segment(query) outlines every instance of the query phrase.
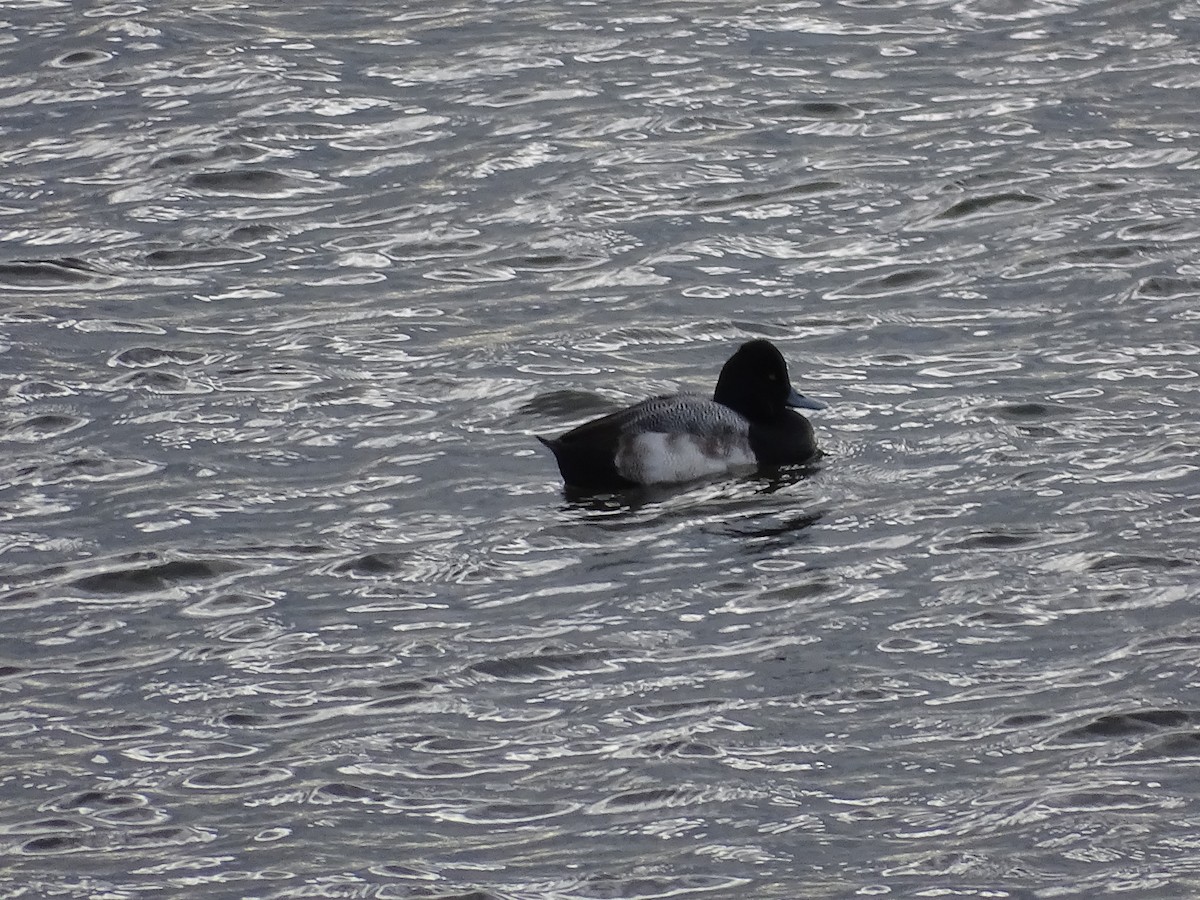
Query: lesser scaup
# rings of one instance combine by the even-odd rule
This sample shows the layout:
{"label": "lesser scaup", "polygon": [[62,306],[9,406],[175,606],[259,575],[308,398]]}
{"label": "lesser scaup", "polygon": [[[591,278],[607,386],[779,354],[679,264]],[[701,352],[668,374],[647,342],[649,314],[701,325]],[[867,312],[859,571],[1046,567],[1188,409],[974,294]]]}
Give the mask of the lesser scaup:
{"label": "lesser scaup", "polygon": [[801,396],[790,384],[785,360],[777,347],[763,338],[744,343],[722,367],[712,401],[696,393],[659,396],[579,426],[556,439],[537,438],[553,451],[566,486],[594,490],[613,490],[641,485],[681,482],[722,473],[744,466],[775,466],[808,462],[818,454],[813,428],[805,418],[787,408],[824,409],[828,404]]}

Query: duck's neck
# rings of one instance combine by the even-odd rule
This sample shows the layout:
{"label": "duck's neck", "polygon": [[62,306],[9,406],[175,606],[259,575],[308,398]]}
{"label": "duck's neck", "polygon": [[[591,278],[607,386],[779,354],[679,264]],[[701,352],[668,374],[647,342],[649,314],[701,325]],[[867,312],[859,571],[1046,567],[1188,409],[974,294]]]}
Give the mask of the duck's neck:
{"label": "duck's neck", "polygon": [[736,386],[733,380],[722,377],[718,381],[713,398],[717,402],[732,409],[750,421],[769,422],[778,418],[779,410],[776,410],[766,397],[747,391],[743,388]]}

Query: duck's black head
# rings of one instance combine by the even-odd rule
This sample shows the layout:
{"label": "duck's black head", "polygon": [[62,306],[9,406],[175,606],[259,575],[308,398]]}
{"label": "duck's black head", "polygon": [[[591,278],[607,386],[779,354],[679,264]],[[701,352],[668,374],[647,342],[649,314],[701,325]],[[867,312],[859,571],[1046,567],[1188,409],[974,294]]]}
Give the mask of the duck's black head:
{"label": "duck's black head", "polygon": [[723,366],[714,394],[714,400],[738,412],[752,422],[772,422],[782,417],[788,407],[811,409],[824,409],[828,404],[802,396],[791,386],[785,361],[779,350],[769,340],[757,339],[743,344]]}

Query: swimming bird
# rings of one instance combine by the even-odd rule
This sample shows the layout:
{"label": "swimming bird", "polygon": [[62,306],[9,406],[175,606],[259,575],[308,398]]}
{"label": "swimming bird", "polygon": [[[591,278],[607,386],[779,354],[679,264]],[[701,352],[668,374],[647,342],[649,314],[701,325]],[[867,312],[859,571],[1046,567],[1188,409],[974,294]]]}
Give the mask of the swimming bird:
{"label": "swimming bird", "polygon": [[537,438],[553,451],[566,486],[589,490],[617,490],[634,486],[683,482],[751,466],[776,466],[806,462],[819,455],[812,427],[808,420],[788,408],[825,409],[828,404],[799,394],[790,384],[785,359],[769,340],[758,339],[743,343],[722,367],[712,400],[694,393],[658,396],[581,425],[555,439]]}

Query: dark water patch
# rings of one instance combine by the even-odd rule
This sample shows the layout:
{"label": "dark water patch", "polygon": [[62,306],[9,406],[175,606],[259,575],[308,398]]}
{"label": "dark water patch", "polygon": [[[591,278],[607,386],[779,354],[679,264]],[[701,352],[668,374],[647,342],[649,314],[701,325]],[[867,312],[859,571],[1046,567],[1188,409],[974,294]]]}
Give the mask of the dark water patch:
{"label": "dark water patch", "polygon": [[1070,265],[1093,266],[1126,266],[1143,262],[1148,254],[1153,255],[1153,249],[1144,245],[1103,245],[1070,252],[1061,255],[1060,259]]}
{"label": "dark water patch", "polygon": [[1120,756],[1118,760],[1147,764],[1194,763],[1200,760],[1200,731],[1186,731],[1147,740],[1136,750]]}
{"label": "dark water patch", "polygon": [[1038,255],[1021,261],[1009,267],[1002,275],[1007,278],[1021,278],[1037,276],[1072,268],[1128,268],[1143,264],[1155,256],[1153,248],[1142,245],[1102,245],[1079,250]]}
{"label": "dark water patch", "polygon": [[[266,155],[263,148],[253,143],[235,142],[228,142],[205,148],[175,151],[158,156],[151,165],[151,169],[190,167],[209,164],[215,161],[232,161],[247,162],[263,159]],[[201,175],[210,174],[217,176],[231,173],[222,172],[200,173]]]}
{"label": "dark water patch", "polygon": [[304,399],[306,404],[314,406],[333,406],[364,403],[368,401],[369,390],[366,386],[358,385],[343,385],[330,389],[322,387],[316,390],[306,392]]}
{"label": "dark water patch", "polygon": [[868,298],[899,294],[929,287],[949,280],[951,275],[947,270],[931,267],[914,267],[896,271],[883,276],[872,277],[859,280],[845,287],[832,290],[827,294],[832,298]]}
{"label": "dark water patch", "polygon": [[300,184],[297,180],[277,171],[260,168],[247,168],[218,171],[210,171],[193,174],[187,178],[187,185],[200,192],[219,195],[249,196],[253,197],[266,196],[282,196],[292,193]]}
{"label": "dark water patch", "polygon": [[84,792],[58,802],[55,807],[60,810],[69,810],[86,813],[101,810],[110,810],[146,806],[147,798],[140,794],[131,794],[116,792],[91,790]]}
{"label": "dark water patch", "polygon": [[620,665],[608,659],[608,654],[597,651],[570,653],[549,651],[543,653],[484,661],[471,665],[468,670],[503,681],[526,682],[545,680],[554,680],[575,675],[619,670]]}
{"label": "dark water patch", "polygon": [[64,384],[39,380],[29,380],[21,383],[12,388],[10,393],[13,397],[26,400],[33,400],[71,396],[77,393],[74,389]]}
{"label": "dark water patch", "polygon": [[50,65],[57,68],[75,68],[100,64],[114,58],[114,53],[95,49],[81,49],[62,54],[51,61]]}
{"label": "dark water patch", "polygon": [[256,713],[241,712],[226,714],[219,719],[222,724],[231,727],[265,730],[289,727],[312,720],[317,716],[312,712],[288,712],[264,714]]}
{"label": "dark water patch", "polygon": [[876,280],[881,289],[896,291],[923,285],[942,278],[947,274],[944,270],[933,268],[911,268],[892,273]]}
{"label": "dark water patch", "polygon": [[1193,240],[1200,236],[1200,230],[1191,222],[1177,219],[1145,222],[1127,226],[1118,231],[1116,236],[1123,240],[1145,240],[1171,242],[1176,241]]}
{"label": "dark water patch", "polygon": [[1136,183],[1129,180],[1114,178],[1102,178],[1097,180],[1088,181],[1078,185],[1065,188],[1064,193],[1071,195],[1080,195],[1084,196],[1093,195],[1100,196],[1125,193],[1140,189]]}
{"label": "dark water patch", "polygon": [[1047,404],[1032,402],[1005,404],[995,408],[1004,416],[1017,419],[1021,419],[1042,417],[1050,414],[1051,409]]}
{"label": "dark water patch", "polygon": [[1134,297],[1153,300],[1200,295],[1200,279],[1163,276],[1153,276],[1141,280],[1133,292]]}
{"label": "dark water patch", "polygon": [[182,559],[167,562],[146,564],[138,560],[133,564],[77,579],[71,583],[79,589],[98,594],[133,594],[163,590],[169,586],[217,578],[240,570],[241,566],[230,562],[211,560],[192,560]]}
{"label": "dark water patch", "polygon": [[443,685],[438,679],[405,679],[381,683],[373,688],[373,692],[384,695],[425,693]]}
{"label": "dark water patch", "polygon": [[999,721],[999,727],[1007,729],[1022,729],[1031,728],[1047,724],[1053,721],[1053,717],[1047,714],[1033,713],[1022,713],[1009,716]]}
{"label": "dark water patch", "polygon": [[772,103],[763,107],[762,114],[768,118],[777,119],[798,118],[824,120],[848,120],[861,118],[865,115],[864,111],[852,105],[835,101],[814,101]]}
{"label": "dark water patch", "polygon": [[[825,517],[826,511],[796,513],[782,517],[770,524],[760,524],[742,528],[732,526],[726,532],[748,538],[771,539],[789,536],[805,531],[820,522]],[[785,471],[767,468],[758,474],[766,480],[762,493],[770,493],[781,487],[793,485],[816,472],[818,468],[810,466],[798,466]]]}
{"label": "dark water patch", "polygon": [[208,162],[211,158],[211,153],[204,153],[197,151],[178,151],[169,153],[159,157],[151,164],[150,168],[155,169],[192,166]]}
{"label": "dark water patch", "polygon": [[937,541],[933,546],[936,552],[966,551],[973,550],[993,550],[1000,551],[1035,546],[1041,543],[1042,534],[1033,530],[1006,530],[997,529],[973,531],[961,537]]}
{"label": "dark water patch", "polygon": [[204,359],[206,354],[196,351],[148,346],[137,346],[120,351],[109,359],[110,365],[131,368],[148,368],[165,364],[192,365]]}
{"label": "dark water patch", "polygon": [[324,804],[346,802],[356,802],[379,803],[385,802],[390,798],[381,792],[344,782],[331,782],[316,788],[310,796],[310,802],[320,803]]}
{"label": "dark water patch", "polygon": [[262,254],[254,253],[230,247],[194,247],[196,248],[161,249],[148,252],[143,258],[146,265],[153,268],[185,269],[244,264],[263,259]]}
{"label": "dark water patch", "polygon": [[1147,639],[1139,642],[1139,646],[1145,650],[1152,651],[1186,649],[1194,649],[1200,647],[1200,635],[1173,635],[1163,637]]}
{"label": "dark water patch", "polygon": [[988,408],[999,418],[1021,422],[1066,414],[1076,412],[1074,408],[1059,404],[1035,401],[1002,403]]}
{"label": "dark water patch", "polygon": [[1088,571],[1129,570],[1140,571],[1185,568],[1195,567],[1196,563],[1190,560],[1174,557],[1140,554],[1107,553],[1091,562],[1087,567]]}
{"label": "dark water patch", "polygon": [[83,837],[77,834],[63,834],[59,835],[47,835],[32,839],[21,845],[21,853],[38,856],[64,854],[88,849],[88,844]]}
{"label": "dark water patch", "polygon": [[89,420],[81,416],[48,413],[20,420],[6,427],[3,432],[6,439],[18,442],[40,442],[64,435],[87,425]]}
{"label": "dark water patch", "polygon": [[85,832],[91,830],[91,826],[74,819],[50,817],[51,818],[35,819],[28,821],[16,821],[6,822],[4,827],[5,833],[16,834],[50,834],[57,835],[67,833]]}
{"label": "dark water patch", "polygon": [[472,755],[481,753],[501,750],[507,746],[507,742],[480,738],[442,737],[435,737],[422,740],[413,746],[415,750],[425,753],[461,755]]}
{"label": "dark water patch", "polygon": [[384,576],[398,571],[401,566],[401,559],[398,554],[388,553],[369,553],[336,566],[335,572],[362,577]]}
{"label": "dark water patch", "polygon": [[1200,721],[1200,715],[1191,710],[1148,710],[1131,713],[1109,714],[1100,716],[1081,726],[1069,730],[1060,735],[1060,739],[1065,741],[1122,739],[1150,734],[1166,729],[1175,730],[1188,727]]}
{"label": "dark water patch", "polygon": [[608,257],[596,255],[547,253],[545,254],[512,257],[496,260],[497,265],[509,267],[517,271],[549,272],[562,271],[574,271],[596,267],[607,262]]}
{"label": "dark water patch", "polygon": [[993,188],[999,185],[1011,185],[1038,179],[1044,175],[1037,171],[1028,171],[1006,170],[1002,169],[972,173],[954,180],[953,185],[948,185],[940,192],[947,193],[958,193],[976,191],[982,188]]}
{"label": "dark water patch", "polygon": [[1011,191],[997,193],[968,198],[959,201],[934,217],[937,220],[948,221],[1008,213],[1018,209],[1027,209],[1048,205],[1050,201],[1043,197],[1022,192]]}
{"label": "dark water patch", "polygon": [[157,369],[125,373],[112,382],[117,385],[146,391],[153,394],[175,395],[199,394],[212,392],[213,388],[178,373]]}
{"label": "dark water patch", "polygon": [[783,600],[804,602],[829,593],[838,588],[838,584],[830,575],[823,573],[806,573],[798,579],[789,583],[772,587],[763,592],[760,596],[770,601],[778,599]]}
{"label": "dark water patch", "polygon": [[920,362],[921,358],[914,354],[903,352],[885,352],[883,353],[863,353],[862,360],[869,365],[877,365],[895,367],[908,367]]}
{"label": "dark water patch", "polygon": [[39,579],[54,579],[59,577],[68,573],[67,566],[59,564],[52,564],[43,567],[37,570],[35,577]]}
{"label": "dark water patch", "polygon": [[228,233],[228,239],[234,243],[245,244],[251,244],[271,242],[280,239],[284,234],[283,230],[272,225],[257,223],[236,227]]}
{"label": "dark water patch", "polygon": [[83,288],[100,289],[114,286],[118,283],[117,279],[101,273],[80,259],[68,257],[59,259],[41,260],[20,260],[0,263],[0,289],[47,291],[57,291]]}

